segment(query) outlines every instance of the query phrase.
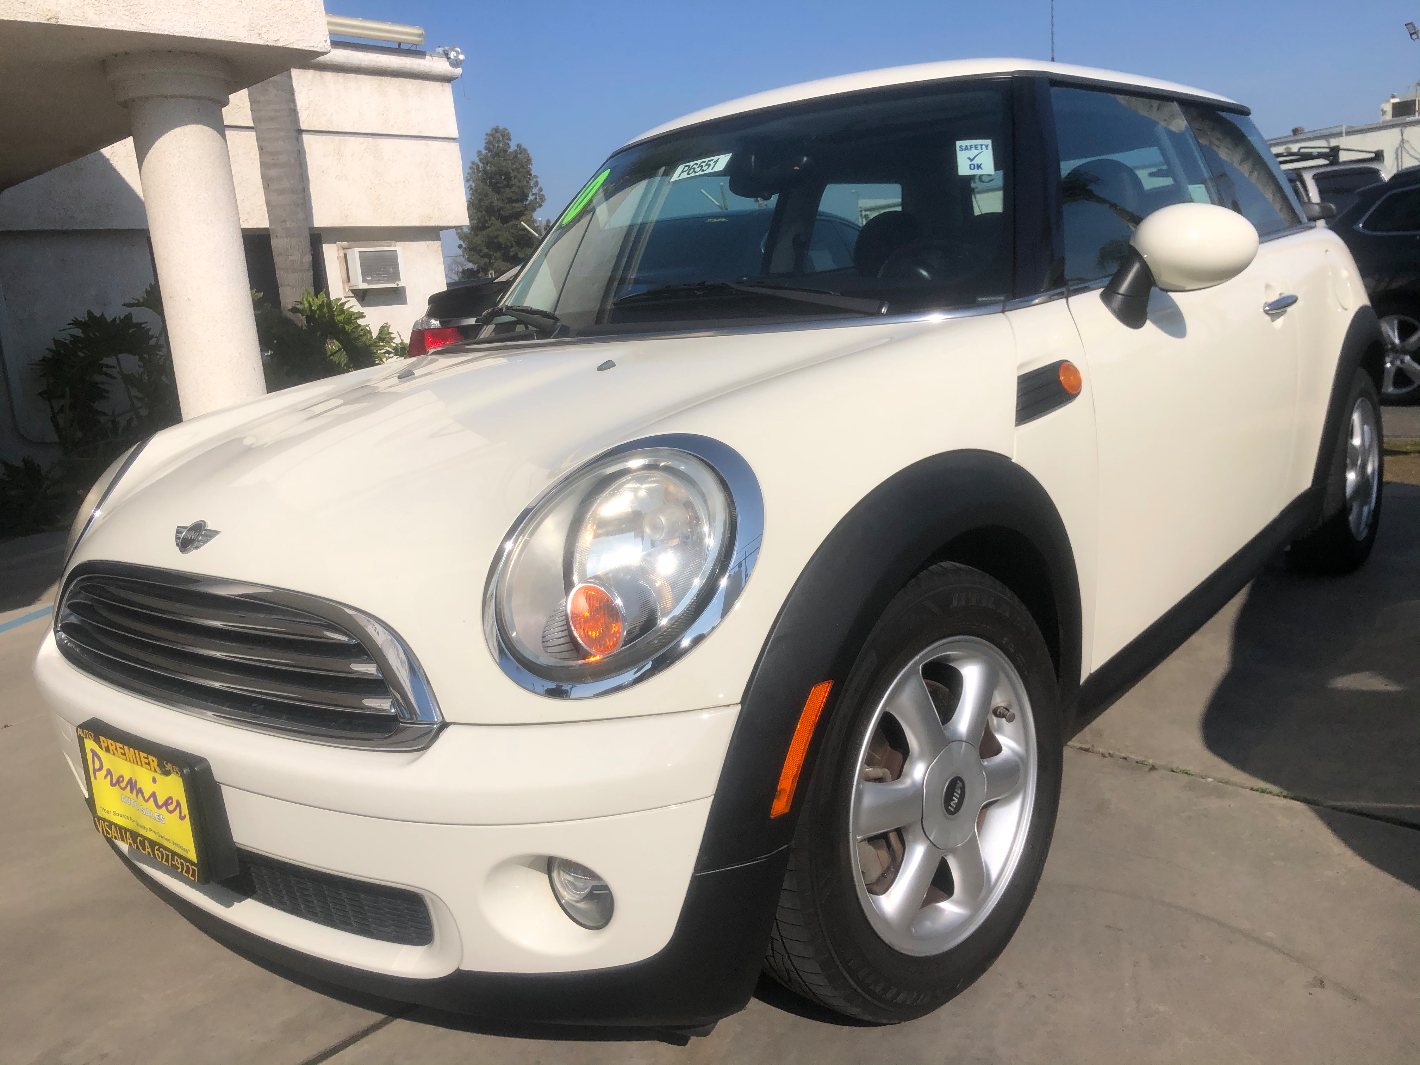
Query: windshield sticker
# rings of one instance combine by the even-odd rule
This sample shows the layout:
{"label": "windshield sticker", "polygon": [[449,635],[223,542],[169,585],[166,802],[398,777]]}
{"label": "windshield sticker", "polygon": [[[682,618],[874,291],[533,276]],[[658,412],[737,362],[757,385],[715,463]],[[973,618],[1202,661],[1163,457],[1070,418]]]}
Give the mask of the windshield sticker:
{"label": "windshield sticker", "polygon": [[671,177],[672,181],[718,173],[724,169],[731,158],[731,153],[684,163],[677,167]]}
{"label": "windshield sticker", "polygon": [[601,172],[584,187],[564,213],[559,224],[565,226],[571,223],[581,212],[591,200],[609,176],[610,170],[606,169]]}
{"label": "windshield sticker", "polygon": [[995,172],[992,141],[988,140],[956,141],[956,152],[958,176],[972,176],[982,174],[991,174]]}

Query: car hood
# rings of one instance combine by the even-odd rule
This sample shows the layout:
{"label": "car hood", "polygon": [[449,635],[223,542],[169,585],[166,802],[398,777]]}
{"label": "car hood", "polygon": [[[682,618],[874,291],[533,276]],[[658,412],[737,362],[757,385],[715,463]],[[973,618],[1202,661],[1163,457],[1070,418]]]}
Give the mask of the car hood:
{"label": "car hood", "polygon": [[[657,432],[684,430],[687,412],[708,401],[808,367],[883,346],[933,327],[922,323],[849,325],[744,335],[533,344],[427,356],[307,386],[175,427],[157,436],[120,485],[76,553],[75,560],[108,559],[257,582],[339,600],[380,618],[404,637],[422,661],[449,718],[456,720],[533,720],[549,718],[548,700],[525,693],[503,677],[483,643],[482,596],[491,561],[518,514],[563,473],[612,445]],[[521,703],[526,711],[492,710],[467,701],[451,706],[440,673],[468,670],[491,671],[501,698]],[[175,548],[174,530],[199,520],[219,532],[205,547],[184,556]]]}

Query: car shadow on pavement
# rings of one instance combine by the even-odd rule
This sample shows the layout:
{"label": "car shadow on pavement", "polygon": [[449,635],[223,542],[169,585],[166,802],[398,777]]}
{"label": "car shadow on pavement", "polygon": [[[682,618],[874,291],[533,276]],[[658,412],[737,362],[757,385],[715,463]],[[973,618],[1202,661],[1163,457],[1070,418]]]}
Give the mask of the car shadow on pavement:
{"label": "car shadow on pavement", "polygon": [[1361,858],[1411,886],[1420,887],[1420,864],[1414,854],[1396,852],[1393,833],[1374,832],[1375,824],[1351,814],[1420,829],[1420,535],[1420,486],[1386,484],[1380,532],[1371,558],[1359,572],[1343,577],[1309,577],[1290,572],[1279,561],[1254,580],[1232,632],[1231,665],[1210,700],[1201,726],[1208,749],[1243,772],[1297,798],[1316,804],[1322,821]]}

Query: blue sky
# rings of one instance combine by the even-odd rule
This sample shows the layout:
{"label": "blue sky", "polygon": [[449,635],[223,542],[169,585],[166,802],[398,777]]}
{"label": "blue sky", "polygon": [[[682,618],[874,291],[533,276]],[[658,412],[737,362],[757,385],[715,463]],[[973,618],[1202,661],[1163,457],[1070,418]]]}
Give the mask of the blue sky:
{"label": "blue sky", "polygon": [[[559,212],[609,153],[628,139],[671,118],[724,100],[796,82],[859,70],[944,59],[984,56],[1050,57],[1049,0],[926,0],[716,2],[484,3],[394,0],[326,0],[331,13],[421,25],[427,30],[427,47],[458,44],[468,56],[463,77],[452,86],[466,165],[492,125],[508,126],[515,141],[528,146],[549,202],[543,214]],[[1056,0],[1056,54],[1059,61],[1117,69],[1204,87],[1248,103],[1265,136],[1279,135],[1300,124],[1310,128],[1377,121],[1380,102],[1420,80],[1420,43],[1409,40],[1403,22],[1420,20],[1420,0],[1289,0]]]}

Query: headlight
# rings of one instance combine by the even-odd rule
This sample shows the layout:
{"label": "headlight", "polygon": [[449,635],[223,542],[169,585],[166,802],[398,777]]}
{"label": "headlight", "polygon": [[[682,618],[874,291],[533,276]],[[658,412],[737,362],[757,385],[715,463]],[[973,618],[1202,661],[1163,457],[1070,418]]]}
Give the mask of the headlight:
{"label": "headlight", "polygon": [[147,442],[146,438],[124,452],[106,469],[86,495],[71,526],[65,548],[64,565],[66,569],[78,544],[99,512],[111,491],[135,460]]}
{"label": "headlight", "polygon": [[506,673],[524,687],[553,697],[587,697],[622,688],[668,665],[704,637],[732,606],[755,564],[762,525],[762,504],[757,481],[742,457],[721,443],[701,437],[666,436],[627,444],[582,466],[550,489],[515,523],[493,568],[485,598],[485,625],[490,646]]}

